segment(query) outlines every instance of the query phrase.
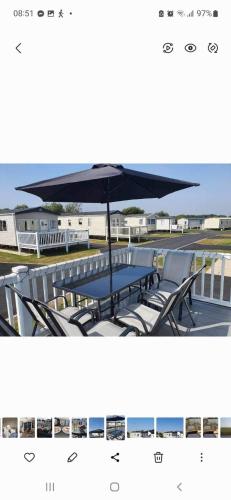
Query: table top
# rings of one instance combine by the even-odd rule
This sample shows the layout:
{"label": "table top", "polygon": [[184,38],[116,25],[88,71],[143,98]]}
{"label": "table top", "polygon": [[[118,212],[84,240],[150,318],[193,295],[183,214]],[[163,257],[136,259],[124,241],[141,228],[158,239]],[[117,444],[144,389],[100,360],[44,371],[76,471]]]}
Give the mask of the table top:
{"label": "table top", "polygon": [[112,275],[109,270],[91,276],[80,280],[76,276],[63,279],[53,283],[53,287],[80,295],[95,300],[103,300],[121,291],[129,286],[146,278],[156,272],[156,268],[123,264],[113,268]]}

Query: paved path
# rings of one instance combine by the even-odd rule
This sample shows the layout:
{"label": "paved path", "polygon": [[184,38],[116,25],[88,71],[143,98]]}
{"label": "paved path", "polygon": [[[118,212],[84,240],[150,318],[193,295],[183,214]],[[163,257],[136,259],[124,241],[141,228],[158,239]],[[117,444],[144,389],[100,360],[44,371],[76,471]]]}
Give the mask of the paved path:
{"label": "paved path", "polygon": [[192,248],[194,243],[195,243],[206,238],[206,239],[214,237],[214,233],[208,232],[204,232],[202,233],[195,233],[182,235],[178,237],[171,238],[165,237],[167,238],[161,238],[161,239],[145,243],[141,246],[145,246],[155,248],[178,249],[186,249],[190,244],[191,250]]}

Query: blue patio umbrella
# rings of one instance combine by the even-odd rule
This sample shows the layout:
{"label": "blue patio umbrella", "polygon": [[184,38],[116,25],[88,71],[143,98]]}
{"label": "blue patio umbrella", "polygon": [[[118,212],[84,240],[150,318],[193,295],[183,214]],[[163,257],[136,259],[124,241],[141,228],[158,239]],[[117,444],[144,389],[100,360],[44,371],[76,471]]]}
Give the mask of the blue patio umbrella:
{"label": "blue patio umbrella", "polygon": [[89,169],[54,178],[33,183],[28,185],[18,187],[15,189],[39,196],[43,201],[50,202],[68,202],[91,203],[101,203],[106,204],[107,208],[108,245],[109,249],[109,264],[110,272],[112,272],[111,241],[110,212],[110,202],[114,202],[137,199],[157,198],[161,198],[171,193],[187,188],[200,185],[199,184],[165,177],[129,169],[117,164],[98,164]]}

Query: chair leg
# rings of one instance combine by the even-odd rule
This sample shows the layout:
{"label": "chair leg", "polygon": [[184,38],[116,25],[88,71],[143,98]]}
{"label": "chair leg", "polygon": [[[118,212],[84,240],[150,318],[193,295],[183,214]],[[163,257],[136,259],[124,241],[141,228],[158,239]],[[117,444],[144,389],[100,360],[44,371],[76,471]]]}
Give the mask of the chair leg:
{"label": "chair leg", "polygon": [[183,304],[183,301],[181,301],[179,306],[179,310],[178,319],[180,322],[182,319]]}
{"label": "chair leg", "polygon": [[175,326],[175,325],[171,312],[168,316],[168,318],[170,325],[171,328],[174,336],[176,336],[177,327],[176,329]]}
{"label": "chair leg", "polygon": [[185,305],[191,320],[194,327],[196,326],[196,324],[193,318],[192,314],[185,298],[184,299],[184,303]]}
{"label": "chair leg", "polygon": [[188,293],[189,297],[189,304],[192,305],[192,297],[191,288]]}
{"label": "chair leg", "polygon": [[169,316],[170,317],[171,317],[172,322],[178,335],[179,336],[180,336],[180,332],[176,321],[174,316],[172,312],[171,312]]}

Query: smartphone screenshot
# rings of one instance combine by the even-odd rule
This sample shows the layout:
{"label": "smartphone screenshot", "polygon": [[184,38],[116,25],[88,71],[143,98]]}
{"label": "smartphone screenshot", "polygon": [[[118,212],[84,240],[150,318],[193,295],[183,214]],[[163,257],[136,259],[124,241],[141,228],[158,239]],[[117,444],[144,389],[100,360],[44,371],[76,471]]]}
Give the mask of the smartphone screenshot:
{"label": "smartphone screenshot", "polygon": [[171,1],[91,0],[48,4],[33,0],[28,4],[10,0],[1,9],[0,26],[1,98],[0,135],[0,367],[1,389],[0,432],[1,497],[7,500],[22,498],[69,500],[94,498],[98,500],[161,499],[230,498],[229,466],[231,427],[231,409],[229,394],[231,343],[231,168],[229,128],[230,104],[230,6],[223,0],[204,3]]}

